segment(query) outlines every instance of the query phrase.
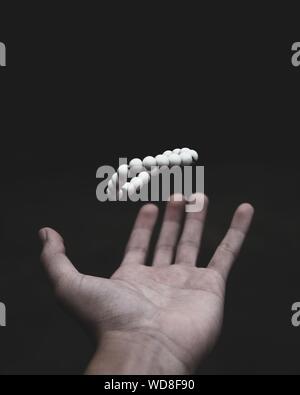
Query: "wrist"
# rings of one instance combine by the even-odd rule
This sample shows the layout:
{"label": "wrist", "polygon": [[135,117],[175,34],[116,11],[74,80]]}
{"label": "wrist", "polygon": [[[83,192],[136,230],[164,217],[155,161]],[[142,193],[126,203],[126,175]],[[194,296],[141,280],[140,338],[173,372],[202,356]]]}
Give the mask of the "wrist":
{"label": "wrist", "polygon": [[102,374],[131,375],[150,375],[191,374],[193,369],[183,361],[173,352],[174,346],[166,341],[161,339],[157,334],[131,332],[113,331],[102,335],[96,352],[92,360],[89,365],[86,373],[92,375]]}

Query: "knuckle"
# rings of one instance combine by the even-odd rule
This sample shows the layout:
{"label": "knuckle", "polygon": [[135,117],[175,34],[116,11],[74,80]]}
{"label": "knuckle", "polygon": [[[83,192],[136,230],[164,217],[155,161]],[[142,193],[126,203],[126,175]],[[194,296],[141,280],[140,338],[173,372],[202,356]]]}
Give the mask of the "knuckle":
{"label": "knuckle", "polygon": [[185,248],[194,249],[198,249],[198,243],[196,241],[188,239],[184,240],[183,240],[179,242],[178,247],[179,248]]}
{"label": "knuckle", "polygon": [[173,250],[174,247],[173,244],[169,243],[162,243],[164,244],[159,244],[157,247],[157,251],[164,251],[168,252]]}
{"label": "knuckle", "polygon": [[147,248],[146,248],[142,246],[132,246],[128,248],[127,253],[138,253],[145,254],[147,252]]}
{"label": "knuckle", "polygon": [[222,242],[220,245],[220,250],[224,252],[229,254],[230,255],[234,258],[238,257],[237,256],[237,252],[234,249],[230,244],[226,242]]}

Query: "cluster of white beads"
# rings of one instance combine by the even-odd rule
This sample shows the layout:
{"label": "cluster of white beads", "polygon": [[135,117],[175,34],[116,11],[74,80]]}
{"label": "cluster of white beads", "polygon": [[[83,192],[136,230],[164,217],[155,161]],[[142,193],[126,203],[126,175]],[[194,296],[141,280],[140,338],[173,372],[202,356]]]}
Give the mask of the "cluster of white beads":
{"label": "cluster of white beads", "polygon": [[[125,164],[119,167],[117,173],[114,174],[108,183],[108,196],[110,200],[115,200],[122,199],[124,193],[128,193],[129,196],[134,194],[150,182],[151,175],[157,174],[160,167],[164,166],[168,167],[179,166],[186,166],[191,165],[198,160],[198,153],[194,150],[185,147],[181,149],[177,148],[172,151],[168,150],[163,153],[156,156],[157,157],[148,156],[143,159],[135,158],[129,162],[129,166]],[[127,180],[131,169],[137,176],[133,177],[128,183]]]}

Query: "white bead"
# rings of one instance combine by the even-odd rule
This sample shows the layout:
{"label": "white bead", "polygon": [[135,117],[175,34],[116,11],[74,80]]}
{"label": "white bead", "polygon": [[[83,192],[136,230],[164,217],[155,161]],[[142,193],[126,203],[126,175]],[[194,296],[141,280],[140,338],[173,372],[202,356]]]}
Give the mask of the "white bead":
{"label": "white bead", "polygon": [[115,191],[116,190],[114,182],[111,180],[113,179],[109,180],[108,185],[108,191]]}
{"label": "white bead", "polygon": [[190,152],[190,149],[186,147],[185,147],[181,149],[180,153],[189,152]]}
{"label": "white bead", "polygon": [[170,166],[161,166],[159,169],[160,173],[163,174],[167,171],[169,170]]}
{"label": "white bead", "polygon": [[169,156],[169,165],[170,167],[175,166],[180,166],[181,163],[181,159],[179,155],[175,153],[173,153],[173,154]]}
{"label": "white bead", "polygon": [[151,167],[156,166],[156,162],[155,158],[151,156],[148,156],[144,158],[143,162],[143,166],[147,169],[151,169]]}
{"label": "white bead", "polygon": [[190,150],[190,152],[192,156],[193,160],[197,161],[198,159],[198,153],[194,150]]}
{"label": "white bead", "polygon": [[123,188],[121,188],[124,193],[126,192],[127,193],[128,192],[128,188],[130,183],[128,182],[127,182],[121,187]]}
{"label": "white bead", "polygon": [[117,186],[118,180],[118,174],[116,173],[114,173],[111,179],[111,180],[115,186],[116,184]]}
{"label": "white bead", "polygon": [[173,150],[173,153],[176,154],[180,154],[181,150],[178,148],[177,148]]}
{"label": "white bead", "polygon": [[187,166],[192,164],[193,160],[192,156],[190,152],[184,152],[180,154],[181,162],[182,165]]}
{"label": "white bead", "polygon": [[152,168],[150,172],[151,174],[151,176],[157,176],[159,173],[159,167],[156,166]]}
{"label": "white bead", "polygon": [[138,170],[142,170],[143,168],[143,164],[142,160],[138,158],[135,158],[130,161],[129,166],[134,168]]}
{"label": "white bead", "polygon": [[149,184],[148,183],[150,180],[150,176],[148,172],[144,171],[145,172],[141,172],[138,177],[138,178],[142,181],[143,185]]}
{"label": "white bead", "polygon": [[130,182],[128,186],[128,195],[129,197],[135,194],[136,192],[136,190],[135,185]]}
{"label": "white bead", "polygon": [[124,194],[122,190],[119,190],[118,197],[119,200],[121,200],[123,196],[123,194]]}
{"label": "white bead", "polygon": [[128,176],[128,165],[126,164],[124,164],[119,167],[118,172],[119,179],[118,180],[119,187],[121,187],[127,182]]}
{"label": "white bead", "polygon": [[139,177],[135,177],[131,179],[130,184],[133,185],[136,191],[141,188],[142,188],[143,184],[142,178],[141,180]]}
{"label": "white bead", "polygon": [[129,163],[129,166],[141,166],[142,164],[142,160],[138,158],[136,158],[132,159]]}
{"label": "white bead", "polygon": [[123,178],[127,178],[128,174],[128,165],[124,164],[122,165],[118,168],[118,172],[119,176]]}
{"label": "white bead", "polygon": [[165,156],[169,156],[173,153],[172,152],[171,150],[167,150],[162,154]]}
{"label": "white bead", "polygon": [[155,157],[157,165],[160,166],[169,166],[169,160],[167,156],[165,155],[158,155]]}

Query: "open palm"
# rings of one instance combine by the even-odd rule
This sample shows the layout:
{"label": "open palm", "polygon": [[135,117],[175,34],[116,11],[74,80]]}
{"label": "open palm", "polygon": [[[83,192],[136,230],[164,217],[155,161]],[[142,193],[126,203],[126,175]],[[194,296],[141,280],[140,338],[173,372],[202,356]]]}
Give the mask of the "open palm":
{"label": "open palm", "polygon": [[145,205],[140,211],[133,230],[121,265],[110,279],[87,276],[79,273],[65,255],[65,250],[62,238],[53,230],[47,228],[39,231],[44,244],[42,260],[53,283],[58,298],[93,328],[99,341],[99,347],[105,346],[106,339],[126,339],[128,343],[141,340],[154,342],[168,353],[167,360],[177,360],[182,372],[191,373],[203,357],[216,342],[222,323],[226,280],[232,265],[240,249],[252,219],[253,209],[249,204],[243,204],[237,209],[228,232],[216,251],[207,268],[197,268],[196,264],[207,210],[207,198],[202,212],[186,214],[184,226],[181,233],[185,203],[173,198],[167,206],[164,220],[155,251],[152,266],[146,266],[150,241],[158,213],[157,207],[151,204]]}

